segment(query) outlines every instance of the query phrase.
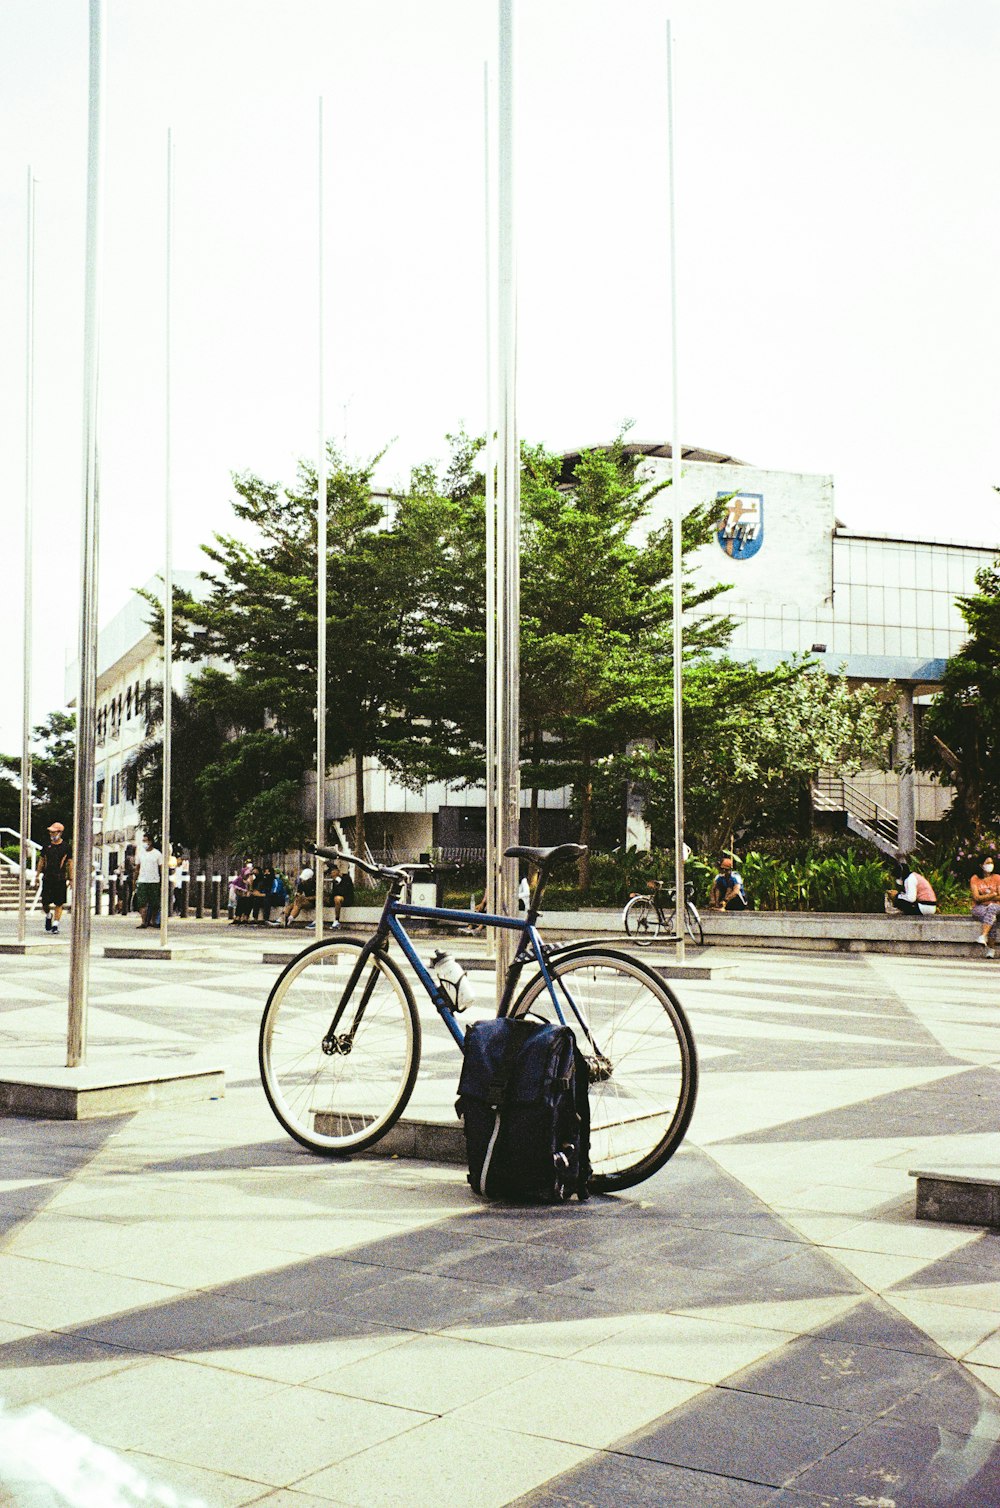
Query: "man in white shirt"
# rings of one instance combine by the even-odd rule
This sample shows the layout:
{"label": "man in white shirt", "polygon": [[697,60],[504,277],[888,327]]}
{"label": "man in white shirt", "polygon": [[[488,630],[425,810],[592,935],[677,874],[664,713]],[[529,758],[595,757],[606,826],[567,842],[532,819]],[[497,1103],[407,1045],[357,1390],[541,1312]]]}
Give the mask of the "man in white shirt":
{"label": "man in white shirt", "polygon": [[159,920],[160,882],[162,859],[162,853],[154,847],[152,838],[146,834],[143,848],[139,853],[136,893],[138,906],[142,919],[139,929],[145,929],[157,925]]}

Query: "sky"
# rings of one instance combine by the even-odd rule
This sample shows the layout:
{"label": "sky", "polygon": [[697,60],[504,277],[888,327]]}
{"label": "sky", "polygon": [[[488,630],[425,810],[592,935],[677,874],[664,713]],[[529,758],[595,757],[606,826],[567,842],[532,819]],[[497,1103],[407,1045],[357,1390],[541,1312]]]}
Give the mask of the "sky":
{"label": "sky", "polygon": [[[521,434],[556,451],[606,441],[630,421],[635,440],[670,441],[671,414],[665,25],[673,32],[680,428],[683,442],[781,470],[833,475],[838,517],[852,528],[991,543],[998,538],[1000,466],[1000,163],[995,82],[1000,64],[1000,6],[981,0],[516,0],[516,221],[518,272],[518,423]],[[401,484],[414,464],[447,455],[447,433],[485,429],[483,61],[496,58],[497,3],[484,0],[105,0],[107,117],[101,353],[100,620],[104,624],[164,561],[166,135],[174,141],[171,485],[175,566],[197,567],[200,544],[231,525],[232,472],[287,482],[318,446],[317,118],[324,99],[326,432],[357,458],[385,452],[376,479]],[[4,461],[0,527],[7,651],[0,662],[0,749],[19,749],[25,462],[25,200],[29,164],[36,186],[32,718],[63,705],[65,656],[75,654],[80,592],[88,0],[0,0],[0,453]]]}

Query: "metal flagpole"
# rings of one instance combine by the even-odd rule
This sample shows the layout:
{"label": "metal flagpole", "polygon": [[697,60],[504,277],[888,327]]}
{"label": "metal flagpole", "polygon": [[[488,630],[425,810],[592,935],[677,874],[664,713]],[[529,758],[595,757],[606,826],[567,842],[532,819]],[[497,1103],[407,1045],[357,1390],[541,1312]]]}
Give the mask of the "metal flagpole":
{"label": "metal flagpole", "polygon": [[173,616],[172,544],[171,408],[172,388],[172,287],[173,165],[172,132],[167,131],[166,179],[165,311],[164,528],[163,653],[162,819],[161,830],[160,944],[166,948],[168,940],[168,925],[171,902],[170,845],[171,817]]}
{"label": "metal flagpole", "polygon": [[672,400],[671,479],[672,513],[672,628],[673,652],[674,818],[675,875],[675,939],[677,960],[682,963],[685,953],[685,888],[683,782],[683,752],[682,595],[683,583],[682,560],[681,447],[679,422],[676,253],[672,55],[671,25],[667,21],[666,35],[670,274]]}
{"label": "metal flagpole", "polygon": [[[483,62],[484,102],[484,146],[485,320],[486,374],[485,395],[486,421],[484,499],[486,541],[485,554],[486,714],[486,869],[485,902],[487,912],[495,912],[498,897],[497,846],[497,677],[496,673],[497,651],[496,626],[497,582],[496,535],[497,516],[496,495],[496,449],[494,324],[492,179],[489,63]],[[496,955],[496,931],[487,929],[487,953]]]}
{"label": "metal flagpole", "polygon": [[102,91],[104,66],[103,0],[90,0],[89,28],[88,162],[87,179],[84,323],[84,481],[81,562],[81,601],[79,647],[79,677],[74,804],[74,901],[72,919],[67,1046],[67,1067],[77,1067],[85,1060],[91,921],[90,896],[93,848],[94,784],[96,753],[97,579],[99,548],[99,480],[98,427],[102,162],[104,119]]}
{"label": "metal flagpole", "polygon": [[20,842],[18,888],[18,941],[23,943],[26,935],[26,888],[31,816],[31,765],[30,732],[33,588],[33,426],[34,378],[35,181],[30,165],[27,170],[26,220],[27,224],[26,301],[24,529],[23,649],[21,784],[20,799]]}
{"label": "metal flagpole", "polygon": [[[519,598],[520,471],[516,411],[516,277],[514,247],[513,78],[513,0],[499,0],[498,322],[499,383],[497,564],[497,668],[498,702],[497,751],[499,891],[497,912],[516,917],[518,874],[516,861],[502,859],[505,848],[518,842],[520,819],[519,720]],[[504,929],[497,936],[497,996],[498,1002],[512,954],[512,933]]]}
{"label": "metal flagpole", "polygon": [[[324,289],[325,272],[324,235],[323,96],[318,102],[318,292],[317,315],[318,346],[318,445],[317,486],[317,718],[316,789],[316,845],[323,846],[326,841],[326,687],[327,665],[327,460],[324,419],[325,396]],[[324,861],[317,856],[315,871],[315,927],[317,940],[322,936],[324,924]]]}

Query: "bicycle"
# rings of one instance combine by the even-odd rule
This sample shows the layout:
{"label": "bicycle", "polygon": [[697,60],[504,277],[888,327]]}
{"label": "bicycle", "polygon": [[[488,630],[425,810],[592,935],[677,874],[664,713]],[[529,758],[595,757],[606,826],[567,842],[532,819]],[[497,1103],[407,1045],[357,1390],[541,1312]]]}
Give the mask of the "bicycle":
{"label": "bicycle", "polygon": [[408,918],[506,929],[520,934],[496,1014],[539,1017],[571,1026],[586,1058],[590,1079],[592,1188],[603,1193],[630,1187],[658,1171],[680,1145],[693,1113],[697,1089],[697,1053],[689,1023],[671,988],[647,965],[615,948],[584,941],[554,946],[544,944],[536,924],[550,869],[587,851],[576,844],[563,844],[555,848],[511,847],[504,857],[523,859],[538,873],[526,912],[515,917],[407,903],[404,890],[426,865],[381,866],[337,850],[313,849],[317,856],[356,866],[387,884],[388,892],[375,932],[368,940],[337,935],[309,945],[286,966],[272,988],[260,1023],[259,1060],[264,1092],[278,1121],[295,1140],[312,1151],[334,1156],[360,1152],[382,1138],[400,1118],[413,1092],[421,1057],[422,1029],[410,982],[388,950],[393,939],[458,1047],[463,1043],[459,989],[431,975],[401,922]]}
{"label": "bicycle", "polygon": [[[626,934],[639,946],[648,946],[661,937],[668,938],[675,936],[676,924],[676,894],[674,888],[667,888],[665,881],[658,880],[648,882],[649,895],[634,894],[623,908],[622,921]],[[684,914],[685,930],[692,941],[700,946],[704,944],[704,935],[701,917],[693,901],[694,885],[689,880],[685,885],[685,907]],[[664,895],[672,907],[668,915],[664,913],[662,902]]]}

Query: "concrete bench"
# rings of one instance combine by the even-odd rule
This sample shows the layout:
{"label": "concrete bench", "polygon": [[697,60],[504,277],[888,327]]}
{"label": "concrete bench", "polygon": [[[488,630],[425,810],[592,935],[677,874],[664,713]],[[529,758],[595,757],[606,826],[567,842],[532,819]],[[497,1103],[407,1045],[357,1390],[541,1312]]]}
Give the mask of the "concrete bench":
{"label": "concrete bench", "polygon": [[[879,913],[752,911],[740,913],[720,913],[701,909],[706,946],[743,947],[786,950],[901,953],[913,956],[978,958],[984,954],[976,943],[980,925],[970,916],[894,917]],[[551,941],[590,937],[626,942],[619,908],[570,912],[544,911],[541,924],[545,937]],[[355,906],[345,916],[346,927],[374,925],[380,913],[379,908]]]}

